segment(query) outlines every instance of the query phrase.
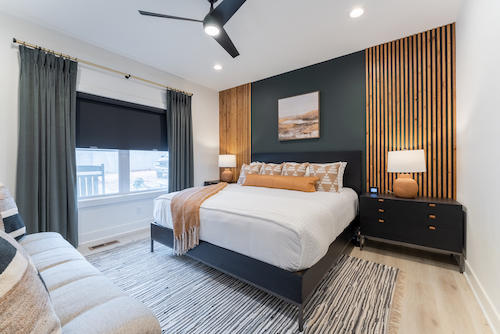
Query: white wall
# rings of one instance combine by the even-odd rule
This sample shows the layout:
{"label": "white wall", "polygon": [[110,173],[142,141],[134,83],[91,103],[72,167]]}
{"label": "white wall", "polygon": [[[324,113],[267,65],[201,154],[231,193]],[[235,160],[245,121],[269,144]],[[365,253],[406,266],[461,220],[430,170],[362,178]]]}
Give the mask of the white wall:
{"label": "white wall", "polygon": [[[170,74],[91,45],[63,34],[5,14],[0,13],[0,182],[5,183],[14,193],[15,189],[18,125],[18,93],[19,59],[18,47],[11,44],[14,37],[87,60],[150,79],[183,90],[193,92],[192,106],[194,145],[194,175],[195,185],[200,185],[203,181],[218,178],[217,156],[219,139],[218,120],[218,93],[212,90]],[[128,202],[122,202],[104,207],[88,207],[80,209],[80,243],[91,240],[98,236],[106,237],[118,231],[125,232],[147,226],[147,222],[152,219],[152,202],[150,198]],[[79,69],[77,89],[80,91],[161,108],[165,108],[165,91],[155,86],[150,86],[80,64]]]}
{"label": "white wall", "polygon": [[498,210],[500,199],[500,178],[499,174],[500,158],[499,139],[500,129],[500,22],[500,0],[468,0],[464,2],[456,24],[457,66],[457,117],[458,199],[467,208],[467,267],[466,274],[491,324],[500,332],[500,320],[499,316],[500,304],[500,216]]}

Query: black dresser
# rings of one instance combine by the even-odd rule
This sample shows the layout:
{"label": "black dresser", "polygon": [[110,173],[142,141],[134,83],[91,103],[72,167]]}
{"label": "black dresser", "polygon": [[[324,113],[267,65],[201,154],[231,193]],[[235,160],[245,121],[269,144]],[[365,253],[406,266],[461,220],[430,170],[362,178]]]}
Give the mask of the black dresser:
{"label": "black dresser", "polygon": [[465,245],[465,213],[461,204],[453,200],[420,197],[413,199],[398,198],[392,195],[383,195],[365,194],[360,196],[360,249],[364,246],[365,239],[370,239],[442,253],[455,255],[458,260],[461,273],[464,269]]}

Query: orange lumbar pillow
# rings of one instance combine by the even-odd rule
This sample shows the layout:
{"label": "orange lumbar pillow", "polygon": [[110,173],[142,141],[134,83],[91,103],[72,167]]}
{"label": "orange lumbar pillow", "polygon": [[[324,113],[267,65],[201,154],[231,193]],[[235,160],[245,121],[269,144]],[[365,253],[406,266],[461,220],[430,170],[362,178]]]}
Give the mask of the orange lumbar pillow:
{"label": "orange lumbar pillow", "polygon": [[295,190],[307,192],[316,192],[315,184],[319,181],[319,177],[303,176],[292,176],[270,175],[260,175],[253,174],[247,175],[243,186],[251,186],[264,187],[284,189],[291,190]]}

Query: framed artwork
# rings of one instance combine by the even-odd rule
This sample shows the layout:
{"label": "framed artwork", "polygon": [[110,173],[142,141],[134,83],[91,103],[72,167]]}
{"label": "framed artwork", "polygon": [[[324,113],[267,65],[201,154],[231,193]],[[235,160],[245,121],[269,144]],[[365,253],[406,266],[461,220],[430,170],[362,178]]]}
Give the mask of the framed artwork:
{"label": "framed artwork", "polygon": [[319,91],[309,93],[281,99],[278,100],[278,136],[280,141],[307,139],[320,137],[319,128]]}

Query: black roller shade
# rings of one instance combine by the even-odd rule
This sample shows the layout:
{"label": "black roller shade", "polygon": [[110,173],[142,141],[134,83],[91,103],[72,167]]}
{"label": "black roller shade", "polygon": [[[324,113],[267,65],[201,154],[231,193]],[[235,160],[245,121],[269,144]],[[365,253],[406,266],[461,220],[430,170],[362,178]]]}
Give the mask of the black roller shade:
{"label": "black roller shade", "polygon": [[81,148],[95,147],[105,149],[140,150],[157,150],[168,151],[167,139],[166,116],[165,110],[84,93],[78,92],[77,97],[76,140],[76,147]]}

